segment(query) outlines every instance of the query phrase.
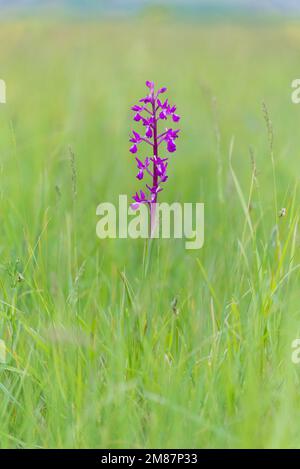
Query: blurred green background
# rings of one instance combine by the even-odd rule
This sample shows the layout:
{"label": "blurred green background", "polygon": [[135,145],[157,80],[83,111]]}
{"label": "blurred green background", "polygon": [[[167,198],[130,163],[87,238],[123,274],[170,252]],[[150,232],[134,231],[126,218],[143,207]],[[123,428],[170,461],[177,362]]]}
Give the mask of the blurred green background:
{"label": "blurred green background", "polygon": [[[299,196],[297,192],[299,161],[299,107],[291,102],[291,82],[299,76],[299,23],[294,2],[219,2],[208,8],[203,2],[144,3],[138,8],[136,2],[76,2],[76,8],[59,8],[44,2],[0,2],[2,15],[0,33],[0,78],[7,82],[7,103],[0,106],[0,211],[1,215],[0,336],[8,349],[0,370],[0,447],[187,447],[299,447],[299,367],[291,362],[291,344],[299,332]],[[178,150],[170,159],[169,179],[160,201],[205,202],[205,245],[201,251],[185,251],[184,240],[159,240],[153,245],[148,272],[145,268],[144,240],[99,240],[96,236],[96,206],[103,201],[117,202],[119,194],[133,194],[141,185],[135,178],[135,165],[127,142],[132,125],[130,106],[144,95],[146,79],[168,88],[168,95],[182,117]],[[287,208],[286,217],[278,217],[281,208]]]}

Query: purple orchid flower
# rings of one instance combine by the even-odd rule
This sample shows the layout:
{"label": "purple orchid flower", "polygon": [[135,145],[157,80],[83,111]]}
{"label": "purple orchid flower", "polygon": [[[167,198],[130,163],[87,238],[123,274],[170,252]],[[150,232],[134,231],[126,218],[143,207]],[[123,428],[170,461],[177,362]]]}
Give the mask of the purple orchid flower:
{"label": "purple orchid flower", "polygon": [[148,167],[150,163],[150,159],[148,157],[146,158],[144,163],[138,158],[136,156],[137,165],[137,169],[138,167],[139,171],[136,177],[138,178],[136,179],[142,180],[144,176],[144,171],[147,170]]}
{"label": "purple orchid flower", "polygon": [[147,201],[145,193],[141,190],[140,191],[140,196],[137,191],[136,194],[132,197],[135,202],[136,203],[131,204],[131,206],[133,209],[137,209],[141,203],[146,203]]}
{"label": "purple orchid flower", "polygon": [[[168,162],[168,157],[161,158],[159,155],[161,145],[165,143],[165,149],[170,153],[174,153],[176,149],[175,141],[178,137],[179,129],[166,128],[162,133],[159,129],[159,121],[167,121],[170,117],[175,124],[180,121],[180,116],[176,112],[176,105],[171,106],[167,98],[163,102],[159,97],[167,91],[167,87],[160,87],[156,93],[154,82],[146,81],[146,85],[149,91],[147,96],[139,100],[139,104],[134,105],[131,109],[135,113],[133,118],[135,122],[140,122],[145,128],[145,135],[143,136],[134,131],[132,132],[130,152],[135,155],[138,152],[140,143],[146,143],[151,147],[153,156],[147,158],[143,161],[136,157],[137,166],[138,170],[137,179],[142,180],[147,172],[151,179],[151,185],[145,184],[148,190],[147,194],[141,190],[133,196],[134,203],[131,204],[132,209],[137,210],[141,204],[147,204],[152,210],[152,204],[157,203],[158,194],[163,190],[160,185],[168,180],[167,172]],[[152,169],[148,168],[152,162]]]}

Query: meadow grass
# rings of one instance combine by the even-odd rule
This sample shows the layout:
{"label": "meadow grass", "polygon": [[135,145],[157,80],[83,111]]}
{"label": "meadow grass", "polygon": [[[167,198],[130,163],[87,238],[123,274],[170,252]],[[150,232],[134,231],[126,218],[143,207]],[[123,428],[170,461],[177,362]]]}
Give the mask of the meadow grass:
{"label": "meadow grass", "polygon": [[[291,343],[300,334],[299,251],[299,130],[300,108],[290,102],[291,81],[299,76],[299,25],[286,22],[273,24],[185,23],[142,19],[104,22],[31,19],[1,22],[0,37],[1,77],[7,83],[7,105],[0,105],[0,211],[1,215],[0,336],[7,348],[5,363],[0,364],[0,448],[4,448],[239,447],[300,447],[300,368],[291,361]],[[143,262],[144,240],[99,240],[96,236],[96,206],[103,201],[117,202],[119,193],[131,195],[138,188],[133,158],[128,151],[128,136],[131,124],[130,105],[143,95],[146,78],[167,86],[181,116],[182,133],[176,155],[170,159],[170,178],[160,201],[205,202],[205,246],[199,251],[185,251],[184,240],[155,240],[147,273]],[[277,216],[282,207],[287,209],[286,217]]]}

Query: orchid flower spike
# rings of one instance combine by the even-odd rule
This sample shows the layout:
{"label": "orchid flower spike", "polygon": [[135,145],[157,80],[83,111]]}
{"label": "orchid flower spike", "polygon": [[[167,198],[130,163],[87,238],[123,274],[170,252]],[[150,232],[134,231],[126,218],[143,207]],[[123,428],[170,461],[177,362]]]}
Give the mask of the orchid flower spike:
{"label": "orchid flower spike", "polygon": [[[156,92],[154,82],[146,81],[146,85],[149,93],[131,108],[134,113],[133,121],[141,124],[144,128],[143,134],[133,130],[130,140],[131,145],[130,152],[135,156],[139,151],[139,146],[144,143],[150,147],[151,155],[143,159],[135,157],[138,171],[137,180],[143,180],[145,175],[149,177],[151,182],[146,187],[145,191],[140,190],[140,194],[136,193],[133,197],[134,203],[131,204],[132,209],[137,210],[141,204],[148,204],[151,210],[151,205],[157,202],[158,194],[163,190],[161,184],[167,182],[168,157],[162,157],[161,152],[166,151],[173,154],[176,150],[176,140],[180,131],[179,129],[166,128],[165,123],[169,118],[175,123],[179,122],[180,117],[176,112],[176,106],[169,103],[168,99],[162,100],[162,95],[167,91],[167,87],[161,87]],[[162,121],[164,124],[164,129],[160,129]]]}

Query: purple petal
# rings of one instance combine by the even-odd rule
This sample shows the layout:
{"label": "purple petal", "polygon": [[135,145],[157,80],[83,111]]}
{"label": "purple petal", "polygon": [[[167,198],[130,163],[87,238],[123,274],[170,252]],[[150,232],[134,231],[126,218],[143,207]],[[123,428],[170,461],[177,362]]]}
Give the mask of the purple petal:
{"label": "purple petal", "polygon": [[139,207],[140,203],[136,202],[134,203],[133,203],[129,206],[133,209],[131,210],[137,210]]}
{"label": "purple petal", "polygon": [[175,152],[176,151],[176,147],[175,143],[171,140],[168,140],[167,146],[167,150],[171,153]]}
{"label": "purple petal", "polygon": [[131,111],[132,110],[137,112],[142,110],[143,108],[141,106],[135,105],[131,107]]}
{"label": "purple petal", "polygon": [[163,109],[167,109],[168,105],[168,99],[166,99],[162,106]]}
{"label": "purple petal", "polygon": [[148,185],[146,185],[149,190],[152,194],[156,194],[162,191],[163,189],[158,186],[154,186],[152,187]]}
{"label": "purple petal", "polygon": [[133,130],[133,134],[136,142],[137,143],[141,141],[141,137],[137,132]]}
{"label": "purple petal", "polygon": [[171,129],[168,129],[167,132],[167,138],[171,138],[173,140],[177,138],[178,138],[178,134],[180,131],[179,129],[175,130]]}
{"label": "purple petal", "polygon": [[144,102],[146,104],[151,102],[151,99],[148,95],[147,97],[140,99],[139,102]]}
{"label": "purple petal", "polygon": [[136,157],[135,160],[136,158],[137,164],[138,169],[143,169],[144,167],[144,165],[141,160],[138,160],[140,159]]}
{"label": "purple petal", "polygon": [[162,177],[163,176],[166,174],[167,168],[167,164],[165,165],[164,163],[160,163],[156,165],[158,175]]}
{"label": "purple petal", "polygon": [[147,80],[146,82],[146,86],[150,89],[152,90],[154,87],[154,82],[150,81]]}
{"label": "purple petal", "polygon": [[137,146],[136,144],[132,145],[130,148],[130,152],[133,154],[137,153],[137,149],[138,151]]}
{"label": "purple petal", "polygon": [[142,118],[140,114],[138,113],[136,113],[134,117],[134,120],[137,122],[141,120]]}
{"label": "purple petal", "polygon": [[139,199],[140,201],[137,191],[136,194],[133,195],[132,198],[134,200],[137,202],[139,202]]}
{"label": "purple petal", "polygon": [[150,122],[150,119],[147,119],[142,117],[144,127],[145,126],[149,126]]}
{"label": "purple petal", "polygon": [[172,117],[172,118],[174,122],[178,122],[180,120],[180,116],[174,113]]}
{"label": "purple petal", "polygon": [[161,112],[160,111],[159,117],[160,119],[165,120],[167,119],[166,111],[165,110]]}
{"label": "purple petal", "polygon": [[150,126],[148,126],[146,132],[146,137],[151,138],[152,136],[152,130]]}
{"label": "purple petal", "polygon": [[140,203],[147,202],[145,194],[141,189],[140,192],[140,197],[137,191],[133,197],[132,195],[133,200],[135,200],[135,202]]}

